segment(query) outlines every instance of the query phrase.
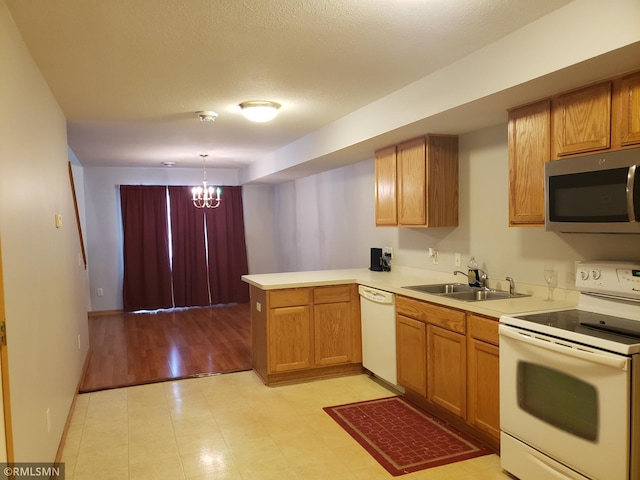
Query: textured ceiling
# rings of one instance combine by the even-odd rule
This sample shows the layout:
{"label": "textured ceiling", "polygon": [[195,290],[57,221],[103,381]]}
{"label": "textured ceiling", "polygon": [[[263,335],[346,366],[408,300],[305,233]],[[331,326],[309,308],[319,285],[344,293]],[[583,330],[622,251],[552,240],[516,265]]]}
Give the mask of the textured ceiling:
{"label": "textured ceiling", "polygon": [[[31,54],[67,118],[70,147],[84,166],[159,166],[162,161],[175,161],[177,166],[200,166],[198,154],[209,153],[211,167],[237,168],[253,162],[359,108],[441,68],[570,2],[566,0],[282,0],[5,0]],[[240,115],[236,104],[251,99],[273,100],[283,104],[279,116],[269,124],[251,124]],[[200,122],[194,112],[212,109],[220,114],[214,124]]]}

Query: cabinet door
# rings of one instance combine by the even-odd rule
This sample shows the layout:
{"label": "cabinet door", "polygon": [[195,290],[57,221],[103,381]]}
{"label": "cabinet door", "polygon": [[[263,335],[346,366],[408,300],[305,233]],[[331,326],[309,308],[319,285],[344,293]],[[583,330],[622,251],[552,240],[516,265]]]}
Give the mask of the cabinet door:
{"label": "cabinet door", "polygon": [[468,423],[497,439],[500,435],[499,400],[499,347],[470,337],[468,352]]}
{"label": "cabinet door", "polygon": [[351,361],[351,343],[352,338],[351,327],[351,306],[350,302],[343,302],[339,303],[331,303],[314,305],[314,335],[315,365],[329,365],[347,363]]}
{"label": "cabinet door", "polygon": [[308,305],[301,306],[270,308],[268,331],[269,373],[279,372],[309,368],[312,362],[311,339],[311,311]]}
{"label": "cabinet door", "polygon": [[427,355],[428,374],[427,381],[429,401],[453,413],[462,419],[466,419],[466,336],[429,324],[427,331],[428,338]]}
{"label": "cabinet door", "polygon": [[402,225],[425,225],[426,219],[426,177],[425,154],[425,138],[420,138],[397,145],[398,179],[398,223]]}
{"label": "cabinet door", "polygon": [[544,163],[550,160],[550,101],[546,101],[509,111],[508,136],[509,160],[509,226],[544,225]]}
{"label": "cabinet door", "polygon": [[397,363],[397,374],[398,384],[402,386],[410,389],[426,397],[427,393],[426,354],[426,323],[406,317],[397,314],[396,319]]}
{"label": "cabinet door", "polygon": [[426,200],[426,225],[430,227],[458,226],[458,183],[458,137],[453,135],[428,135],[426,141],[426,181],[427,185]]}
{"label": "cabinet door", "polygon": [[583,152],[596,151],[610,148],[611,116],[611,81],[559,96],[553,103],[553,109],[554,133],[556,152],[558,156],[567,155]]}
{"label": "cabinet door", "polygon": [[621,119],[620,132],[622,145],[631,145],[640,143],[640,74],[635,74],[622,80],[621,95]]}
{"label": "cabinet door", "polygon": [[375,152],[375,186],[376,208],[376,226],[388,226],[397,225],[396,179],[397,164],[396,159],[396,147],[392,146]]}

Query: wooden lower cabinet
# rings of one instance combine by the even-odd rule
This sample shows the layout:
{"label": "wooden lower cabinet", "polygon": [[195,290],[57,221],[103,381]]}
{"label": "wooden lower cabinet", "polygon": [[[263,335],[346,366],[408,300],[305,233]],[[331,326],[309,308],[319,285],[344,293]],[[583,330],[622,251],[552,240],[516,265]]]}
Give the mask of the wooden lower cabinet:
{"label": "wooden lower cabinet", "polygon": [[265,291],[254,286],[250,288],[252,329],[253,368],[266,385],[270,385],[331,375],[361,372],[360,312],[357,284],[315,287],[295,288]]}
{"label": "wooden lower cabinet", "polygon": [[352,325],[351,318],[351,306],[350,302],[341,302],[314,305],[314,327],[315,365],[330,365],[350,362],[352,357],[351,352]]}
{"label": "wooden lower cabinet", "polygon": [[398,377],[399,384],[424,398],[430,403],[462,419],[466,419],[466,354],[465,315],[462,311],[409,298],[398,296],[396,302],[397,313],[396,320],[396,330]]}
{"label": "wooden lower cabinet", "polygon": [[397,379],[399,385],[412,390],[425,397],[427,394],[427,380],[426,325],[424,322],[400,315],[396,315],[396,322]]}
{"label": "wooden lower cabinet", "polygon": [[396,331],[398,384],[405,388],[405,395],[410,400],[460,429],[476,437],[495,450],[499,451],[500,426],[499,421],[499,370],[498,321],[495,319],[402,296],[396,296]]}
{"label": "wooden lower cabinet", "polygon": [[268,340],[269,362],[269,372],[279,372],[307,368],[312,365],[311,350],[311,314],[309,305],[273,308],[269,314]]}
{"label": "wooden lower cabinet", "polygon": [[498,323],[497,319],[491,319],[468,313],[467,318],[469,329],[467,342],[468,351],[468,423],[498,442],[500,434],[499,378],[499,352]]}
{"label": "wooden lower cabinet", "polygon": [[466,418],[467,387],[466,382],[466,336],[429,324],[427,328],[427,363],[428,367],[427,388],[427,397],[429,401],[449,411],[460,418]]}

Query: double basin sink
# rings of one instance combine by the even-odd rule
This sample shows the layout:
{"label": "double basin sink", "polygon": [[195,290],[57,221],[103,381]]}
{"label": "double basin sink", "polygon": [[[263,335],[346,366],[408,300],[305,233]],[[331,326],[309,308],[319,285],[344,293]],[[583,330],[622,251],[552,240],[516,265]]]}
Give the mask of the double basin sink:
{"label": "double basin sink", "polygon": [[471,287],[465,284],[453,283],[447,283],[445,284],[437,284],[409,286],[403,287],[412,290],[424,293],[436,295],[457,300],[469,302],[526,297],[531,295],[518,293],[510,294],[509,292],[494,290],[483,288]]}

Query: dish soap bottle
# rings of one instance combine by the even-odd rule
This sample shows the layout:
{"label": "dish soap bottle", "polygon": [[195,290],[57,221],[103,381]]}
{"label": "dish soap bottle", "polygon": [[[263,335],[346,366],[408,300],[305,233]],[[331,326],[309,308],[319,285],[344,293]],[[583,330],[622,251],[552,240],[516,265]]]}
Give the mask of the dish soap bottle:
{"label": "dish soap bottle", "polygon": [[469,260],[467,265],[468,269],[468,283],[470,287],[481,287],[479,272],[479,268],[474,256],[472,256]]}

